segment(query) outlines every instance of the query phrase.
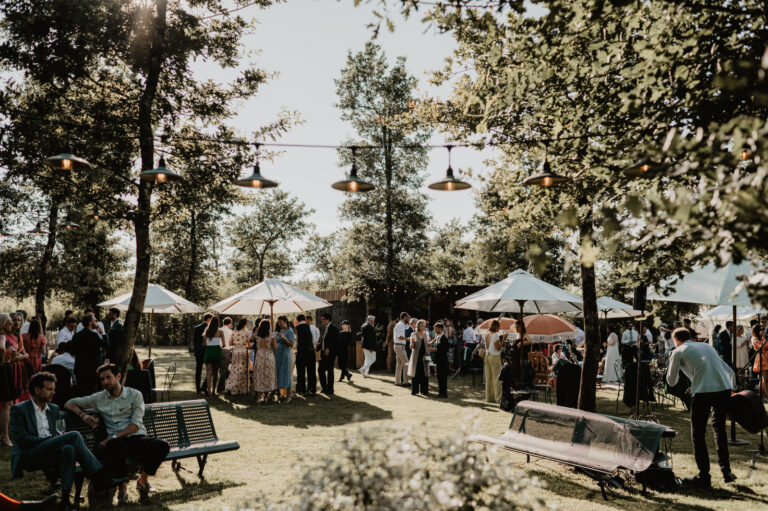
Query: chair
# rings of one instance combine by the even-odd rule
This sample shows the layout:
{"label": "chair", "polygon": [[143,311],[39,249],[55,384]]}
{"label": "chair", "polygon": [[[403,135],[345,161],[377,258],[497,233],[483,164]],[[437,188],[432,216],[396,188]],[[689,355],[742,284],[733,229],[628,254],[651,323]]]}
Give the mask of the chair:
{"label": "chair", "polygon": [[532,352],[528,354],[529,361],[534,372],[533,384],[533,388],[537,390],[543,390],[545,395],[545,400],[551,404],[552,385],[549,384],[550,371],[549,360],[543,353],[537,352]]}
{"label": "chair", "polygon": [[152,391],[157,397],[159,402],[163,402],[163,395],[165,395],[166,400],[169,396],[169,395],[175,375],[177,366],[176,367],[176,362],[172,362],[168,367],[165,374],[163,387],[153,388]]}

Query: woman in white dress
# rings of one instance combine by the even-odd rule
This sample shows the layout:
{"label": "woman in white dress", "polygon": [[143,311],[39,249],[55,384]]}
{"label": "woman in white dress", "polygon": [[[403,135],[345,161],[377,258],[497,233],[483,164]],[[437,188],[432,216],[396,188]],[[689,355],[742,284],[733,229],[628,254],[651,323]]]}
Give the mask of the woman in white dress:
{"label": "woman in white dress", "polygon": [[605,344],[603,345],[607,348],[606,353],[603,374],[603,383],[620,381],[620,375],[617,369],[617,362],[619,359],[619,340],[614,327],[609,325],[607,328],[608,336]]}
{"label": "woman in white dress", "polygon": [[748,345],[751,340],[745,334],[743,325],[738,325],[736,333],[736,367],[737,373],[745,368],[749,360],[749,352]]}

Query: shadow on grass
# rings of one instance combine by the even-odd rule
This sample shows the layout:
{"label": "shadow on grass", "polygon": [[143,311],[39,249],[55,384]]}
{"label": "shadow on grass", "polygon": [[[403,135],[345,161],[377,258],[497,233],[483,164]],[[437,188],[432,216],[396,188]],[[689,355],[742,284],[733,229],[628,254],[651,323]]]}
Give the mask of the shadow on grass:
{"label": "shadow on grass", "polygon": [[186,503],[192,501],[201,501],[223,496],[223,491],[234,487],[245,486],[245,483],[223,482],[211,483],[204,481],[194,484],[185,483],[180,477],[179,479],[182,485],[181,489],[170,491],[161,491],[153,495],[148,503],[144,504],[137,501],[130,501],[126,504],[119,506],[120,509],[127,508],[131,508],[149,510],[170,510],[179,504]]}
{"label": "shadow on grass", "polygon": [[266,425],[291,426],[298,428],[308,428],[314,426],[323,426],[332,427],[359,422],[385,420],[392,419],[392,412],[373,405],[365,401],[350,400],[337,394],[329,397],[320,394],[316,396],[306,398],[296,397],[288,404],[257,405],[251,396],[230,396],[208,399],[211,408],[221,412],[227,413],[239,418],[254,421]]}

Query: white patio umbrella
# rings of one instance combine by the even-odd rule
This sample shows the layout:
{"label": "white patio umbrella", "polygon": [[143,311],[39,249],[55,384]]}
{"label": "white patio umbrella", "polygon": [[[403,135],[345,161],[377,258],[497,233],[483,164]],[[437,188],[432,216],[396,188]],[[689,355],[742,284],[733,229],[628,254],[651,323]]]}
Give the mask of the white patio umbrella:
{"label": "white patio umbrella", "polygon": [[509,274],[507,278],[490,286],[457,301],[455,307],[460,309],[477,310],[488,312],[513,312],[538,314],[543,313],[582,311],[582,298],[543,281],[520,269]]}
{"label": "white patio umbrella", "polygon": [[295,313],[330,307],[331,304],[316,296],[290,285],[283,283],[276,279],[266,279],[262,283],[240,292],[213,305],[209,308],[218,312],[240,315],[251,315],[264,314],[269,310],[271,322],[275,313]]}
{"label": "white patio umbrella", "polygon": [[[152,337],[154,318],[154,313],[175,314],[201,313],[206,311],[203,308],[166,289],[162,286],[149,283],[147,290],[147,294],[145,299],[143,313],[150,313],[150,324],[148,340],[148,358],[151,358]],[[96,304],[100,307],[113,307],[124,311],[128,310],[132,296],[131,292],[112,299]]]}
{"label": "white patio umbrella", "polygon": [[[644,315],[645,311],[636,310],[630,305],[614,299],[610,297],[605,296],[597,298],[597,308],[599,313],[602,313],[604,319],[622,319],[636,317]],[[577,317],[583,317],[583,313],[581,312],[575,315]]]}
{"label": "white patio umbrella", "polygon": [[[722,305],[713,308],[701,314],[701,317],[713,320],[726,320],[732,318],[732,306]],[[737,306],[737,313],[738,319],[747,319],[759,314],[761,315],[766,314],[766,310],[759,306]]]}

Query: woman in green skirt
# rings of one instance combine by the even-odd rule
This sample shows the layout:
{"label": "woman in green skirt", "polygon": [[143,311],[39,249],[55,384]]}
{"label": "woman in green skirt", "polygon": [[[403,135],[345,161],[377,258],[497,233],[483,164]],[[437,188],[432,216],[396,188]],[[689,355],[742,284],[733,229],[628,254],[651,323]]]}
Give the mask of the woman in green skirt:
{"label": "woman in green skirt", "polygon": [[208,325],[204,334],[204,343],[205,351],[203,360],[206,367],[206,394],[215,396],[217,385],[219,372],[222,360],[222,343],[223,333],[220,329],[219,318],[215,315]]}

